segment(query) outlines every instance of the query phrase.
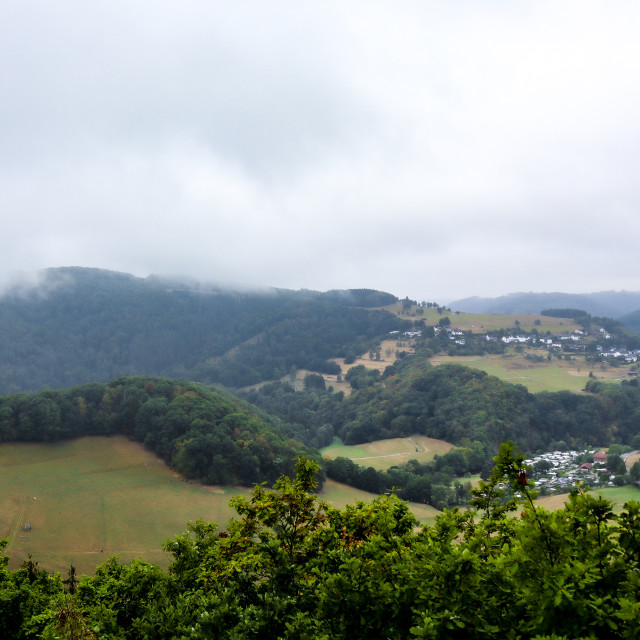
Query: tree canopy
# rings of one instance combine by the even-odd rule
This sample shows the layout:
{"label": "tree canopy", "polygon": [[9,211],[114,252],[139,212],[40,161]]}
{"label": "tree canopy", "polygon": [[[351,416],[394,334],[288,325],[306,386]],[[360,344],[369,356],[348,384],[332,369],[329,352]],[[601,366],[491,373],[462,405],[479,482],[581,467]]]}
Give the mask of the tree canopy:
{"label": "tree canopy", "polygon": [[311,457],[317,457],[313,450],[287,437],[276,418],[271,417],[228,393],[189,382],[147,377],[125,377],[115,379],[106,384],[92,383],[61,390],[48,390],[35,394],[22,394],[0,397],[0,441],[51,441],[82,436],[123,434],[142,443],[183,475],[211,484],[241,484],[248,486],[261,481],[273,482],[283,473],[292,473],[295,458],[303,453]]}

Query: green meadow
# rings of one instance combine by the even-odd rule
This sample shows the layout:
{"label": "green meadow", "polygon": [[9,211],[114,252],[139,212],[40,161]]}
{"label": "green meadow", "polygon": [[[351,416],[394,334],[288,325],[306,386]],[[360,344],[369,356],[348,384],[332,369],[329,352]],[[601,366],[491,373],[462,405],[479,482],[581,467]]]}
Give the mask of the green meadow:
{"label": "green meadow", "polygon": [[[172,558],[162,550],[162,543],[186,529],[188,522],[200,518],[216,522],[223,528],[236,513],[229,506],[230,499],[237,494],[249,495],[250,489],[242,487],[210,487],[186,481],[140,445],[121,436],[89,437],[57,443],[5,443],[0,446],[0,539],[9,538],[7,551],[13,569],[30,555],[45,568],[65,574],[72,563],[80,573],[92,574],[98,564],[115,554],[123,561],[140,558],[166,567]],[[375,495],[328,480],[320,496],[336,509],[358,500],[371,501]],[[411,510],[421,523],[430,523],[438,512],[430,506],[410,503]],[[31,525],[31,531],[24,530],[27,523]]]}
{"label": "green meadow", "polygon": [[361,466],[372,467],[378,470],[387,470],[392,466],[404,463],[411,459],[424,463],[431,461],[436,454],[444,454],[454,446],[444,441],[417,435],[409,437],[388,439],[357,445],[344,445],[339,438],[334,438],[332,444],[322,449],[321,453],[326,457],[332,459],[338,457],[343,457],[351,459]]}
{"label": "green meadow", "polygon": [[570,390],[576,392],[582,391],[589,379],[589,369],[583,366],[579,369],[567,367],[558,361],[539,363],[530,362],[522,356],[505,357],[500,355],[488,355],[484,356],[436,356],[430,359],[432,364],[436,365],[454,362],[483,371],[510,383],[524,385],[531,392]]}
{"label": "green meadow", "polygon": [[[163,542],[186,529],[187,522],[201,517],[225,525],[234,512],[227,504],[232,496],[249,491],[244,487],[207,487],[187,482],[139,444],[118,436],[85,438],[53,444],[5,443],[0,446],[0,538],[9,537],[8,553],[15,568],[30,554],[43,566],[64,573],[72,563],[81,573],[92,573],[96,565],[117,554],[124,562],[137,556],[166,566],[170,559],[161,549]],[[31,523],[31,531],[23,530],[26,523]]]}
{"label": "green meadow", "polygon": [[577,392],[583,391],[587,382],[591,379],[588,373],[593,372],[596,379],[611,382],[621,381],[627,374],[627,367],[610,367],[603,370],[599,365],[585,362],[583,356],[574,356],[571,361],[559,360],[533,362],[526,359],[522,354],[509,353],[505,355],[463,356],[451,356],[437,355],[428,360],[435,366],[453,362],[484,371],[507,382],[526,386],[529,391],[533,393],[544,391],[552,392],[566,390]]}

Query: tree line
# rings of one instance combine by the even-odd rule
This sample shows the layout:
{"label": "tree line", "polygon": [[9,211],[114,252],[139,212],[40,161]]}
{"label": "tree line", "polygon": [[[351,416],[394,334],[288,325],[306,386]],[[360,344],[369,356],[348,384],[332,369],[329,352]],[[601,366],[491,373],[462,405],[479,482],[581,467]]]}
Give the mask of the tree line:
{"label": "tree line", "polygon": [[61,390],[48,390],[35,394],[17,394],[0,398],[0,441],[30,441],[49,442],[82,436],[122,434],[142,443],[184,476],[210,484],[241,484],[247,486],[264,481],[273,482],[283,473],[292,472],[295,458],[303,453],[316,459],[318,455],[314,450],[285,436],[277,418],[268,415],[225,392],[189,382],[147,377],[122,377],[106,383],[92,383]]}
{"label": "tree line", "polygon": [[589,380],[583,395],[567,391],[531,393],[522,385],[508,383],[486,373],[458,364],[434,366],[408,358],[389,368],[382,374],[359,367],[351,378],[356,384],[350,396],[328,389],[312,389],[296,392],[287,383],[274,383],[241,394],[248,401],[283,419],[291,436],[315,447],[327,446],[336,435],[346,444],[357,444],[382,439],[421,434],[460,445],[465,442],[479,442],[487,454],[495,452],[502,441],[512,439],[527,452],[551,450],[560,441],[566,447],[581,449],[613,443],[629,444],[640,431],[640,390],[637,380],[624,381],[620,384]]}

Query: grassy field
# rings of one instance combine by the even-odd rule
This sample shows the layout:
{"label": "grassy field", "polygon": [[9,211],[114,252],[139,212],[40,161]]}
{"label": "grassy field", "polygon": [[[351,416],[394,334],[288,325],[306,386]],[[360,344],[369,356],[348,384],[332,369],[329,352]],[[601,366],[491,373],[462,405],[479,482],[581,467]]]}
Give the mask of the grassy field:
{"label": "grassy field", "polygon": [[482,370],[507,382],[525,385],[530,392],[571,390],[577,392],[582,391],[590,378],[588,373],[592,370],[597,380],[618,381],[626,375],[627,369],[611,367],[605,370],[592,363],[586,363],[583,357],[575,356],[571,361],[559,360],[546,361],[538,363],[527,360],[523,355],[511,353],[506,357],[502,355],[466,356],[447,356],[441,355],[435,356],[429,360],[434,367],[440,364],[455,362],[474,368]]}
{"label": "grassy field", "polygon": [[[626,485],[621,487],[607,487],[600,489],[592,489],[590,493],[595,496],[600,494],[606,499],[610,500],[615,504],[614,511],[621,511],[624,503],[633,500],[640,501],[640,488],[634,486]],[[568,494],[558,494],[560,495],[548,496],[539,498],[535,503],[542,506],[546,509],[551,510],[562,508],[568,498]]]}
{"label": "grassy field", "polygon": [[[7,443],[0,446],[0,538],[8,537],[11,541],[7,550],[14,568],[30,553],[44,567],[65,572],[72,562],[81,573],[91,573],[97,564],[116,554],[126,561],[136,556],[165,565],[170,559],[161,549],[162,542],[185,529],[188,521],[203,518],[225,525],[234,512],[227,506],[231,497],[248,490],[236,487],[212,488],[186,482],[140,445],[122,437],[104,438],[97,437],[50,444]],[[27,521],[33,526],[30,532],[23,530]]]}
{"label": "grassy field", "polygon": [[337,437],[333,443],[320,451],[327,458],[345,457],[353,460],[361,466],[370,466],[378,470],[385,470],[394,465],[403,463],[411,459],[415,459],[422,463],[432,460],[435,455],[445,453],[451,449],[453,445],[444,441],[417,435],[406,438],[398,438],[382,440],[353,446],[344,445]]}
{"label": "grassy field", "polygon": [[[201,518],[219,523],[223,528],[235,512],[228,506],[230,498],[239,494],[248,495],[250,489],[239,487],[208,487],[186,481],[138,443],[117,436],[112,438],[96,437],[51,444],[7,443],[0,445],[0,538],[9,538],[10,567],[15,568],[30,554],[45,568],[65,573],[72,563],[80,573],[91,574],[97,565],[116,554],[123,562],[138,557],[167,567],[171,557],[160,549],[165,541],[186,529],[187,522]],[[320,497],[339,509],[357,500],[369,501],[376,496],[329,480]],[[411,510],[422,523],[431,523],[438,512],[430,506],[410,503]],[[31,531],[23,530],[26,523],[31,523]]]}
{"label": "grassy field", "polygon": [[413,306],[406,315],[402,313],[402,306],[400,302],[384,308],[404,319],[423,319],[427,325],[437,325],[440,319],[444,317],[450,317],[452,327],[475,333],[483,333],[500,329],[516,329],[517,326],[524,331],[532,331],[535,327],[539,332],[566,333],[582,328],[571,318],[560,318],[531,314],[478,314],[461,312],[457,313],[444,312],[440,315],[436,309],[422,308],[422,315],[416,313],[417,307]]}
{"label": "grassy field", "polygon": [[[117,554],[123,562],[137,557],[166,566],[171,558],[161,550],[162,543],[185,529],[188,521],[200,518],[217,522],[223,526],[236,514],[228,505],[231,496],[250,493],[248,489],[237,487],[209,487],[187,482],[138,444],[121,437],[105,438],[97,437],[52,444],[9,443],[0,446],[0,538],[9,538],[10,567],[15,568],[30,554],[44,567],[64,573],[72,563],[80,573],[92,573],[96,565]],[[335,455],[352,454],[354,460],[368,464],[377,457],[382,469],[403,456],[420,457],[406,448],[418,444],[424,457],[447,451],[451,444],[418,436],[408,439],[394,439],[355,447],[334,446]],[[374,495],[328,480],[320,496],[334,507],[341,508],[357,500],[370,501]],[[626,487],[595,490],[620,506],[630,499],[640,500],[640,488]],[[431,506],[409,503],[410,509],[422,524],[431,524],[439,512]],[[540,498],[539,503],[549,509],[559,508],[567,499],[566,495]],[[32,525],[31,531],[23,530],[26,522]]]}

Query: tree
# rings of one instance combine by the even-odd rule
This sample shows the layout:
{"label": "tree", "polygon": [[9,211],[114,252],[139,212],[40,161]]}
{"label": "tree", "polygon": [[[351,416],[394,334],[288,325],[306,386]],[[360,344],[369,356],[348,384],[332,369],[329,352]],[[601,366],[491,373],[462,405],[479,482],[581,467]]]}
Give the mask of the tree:
{"label": "tree", "polygon": [[626,465],[624,461],[619,454],[613,454],[607,456],[606,465],[607,469],[614,475],[624,475],[626,472]]}
{"label": "tree", "polygon": [[323,390],[327,387],[323,376],[316,374],[311,373],[304,376],[304,388],[307,390],[313,389],[318,390]]}

